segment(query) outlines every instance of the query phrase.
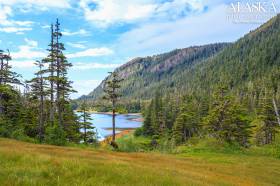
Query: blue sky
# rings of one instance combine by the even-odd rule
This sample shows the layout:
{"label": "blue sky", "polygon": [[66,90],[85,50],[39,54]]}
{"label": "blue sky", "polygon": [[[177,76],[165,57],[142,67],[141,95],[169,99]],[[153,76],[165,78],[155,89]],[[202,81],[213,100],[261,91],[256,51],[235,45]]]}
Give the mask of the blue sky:
{"label": "blue sky", "polygon": [[232,42],[251,30],[256,28],[263,22],[267,20],[245,23],[236,23],[228,19],[228,9],[233,1],[228,0],[130,0],[25,0],[0,0],[0,49],[10,49],[13,59],[12,65],[16,71],[23,75],[25,79],[31,78],[35,70],[33,62],[46,56],[46,51],[50,38],[50,25],[58,17],[62,27],[63,39],[66,49],[65,53],[69,61],[74,64],[69,73],[70,79],[74,81],[74,88],[80,92],[71,96],[74,98],[89,93],[104,79],[108,72],[135,57],[157,54],[184,47],[220,42]]}

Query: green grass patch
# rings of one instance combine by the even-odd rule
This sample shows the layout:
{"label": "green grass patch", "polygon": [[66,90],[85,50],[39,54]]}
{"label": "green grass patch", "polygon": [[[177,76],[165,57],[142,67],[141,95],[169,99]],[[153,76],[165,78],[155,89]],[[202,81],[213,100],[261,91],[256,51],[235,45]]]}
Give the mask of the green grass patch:
{"label": "green grass patch", "polygon": [[[196,149],[189,146],[182,146],[178,148],[177,154],[164,154],[156,152],[137,153],[133,152],[128,153],[111,151],[107,150],[83,146],[82,148],[70,147],[62,147],[47,145],[41,145],[0,138],[0,185],[16,185],[21,186],[46,185],[50,186],[55,185],[98,185],[96,186],[110,185],[114,186],[121,185],[150,186],[203,185],[278,185],[280,182],[280,160],[272,156],[268,156],[248,154],[242,154],[243,150],[238,153],[231,153],[226,148],[215,151],[214,149],[222,145],[208,140],[196,145]],[[141,144],[149,143],[150,139],[129,135],[119,140],[120,147],[123,142],[131,142],[141,149]],[[133,149],[129,145],[120,148]],[[207,145],[213,145],[211,148]]]}

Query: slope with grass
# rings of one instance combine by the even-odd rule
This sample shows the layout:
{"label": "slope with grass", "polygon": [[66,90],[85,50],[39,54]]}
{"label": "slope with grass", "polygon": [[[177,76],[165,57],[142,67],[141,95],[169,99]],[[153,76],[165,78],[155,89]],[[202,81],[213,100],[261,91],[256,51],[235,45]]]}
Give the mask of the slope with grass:
{"label": "slope with grass", "polygon": [[244,155],[238,154],[234,155],[219,153],[221,154],[187,154],[167,155],[155,153],[124,153],[90,148],[60,147],[45,145],[39,145],[0,138],[0,185],[103,185],[173,185],[276,185],[280,183],[280,160],[270,157],[266,157],[254,155]]}

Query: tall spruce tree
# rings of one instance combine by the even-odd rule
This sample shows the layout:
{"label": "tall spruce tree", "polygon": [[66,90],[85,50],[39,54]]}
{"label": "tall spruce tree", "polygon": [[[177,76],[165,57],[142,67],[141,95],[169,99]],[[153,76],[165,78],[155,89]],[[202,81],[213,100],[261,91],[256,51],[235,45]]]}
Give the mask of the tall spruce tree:
{"label": "tall spruce tree", "polygon": [[[4,86],[8,84],[21,84],[20,80],[19,79],[21,76],[18,74],[12,71],[11,68],[12,68],[9,62],[12,58],[11,58],[9,50],[5,54],[3,50],[0,50],[0,86]],[[3,101],[4,103],[3,96],[3,92],[0,92],[0,116],[3,112]]]}
{"label": "tall spruce tree", "polygon": [[44,59],[43,60],[44,63],[48,65],[46,72],[48,75],[47,79],[49,82],[50,88],[49,86],[50,104],[49,112],[50,114],[49,119],[52,126],[54,125],[55,117],[55,106],[54,104],[55,100],[54,96],[55,92],[54,88],[55,78],[55,59],[56,53],[55,55],[54,31],[54,27],[52,23],[51,26],[51,40],[48,46],[50,47],[46,50],[48,51],[48,56]]}
{"label": "tall spruce tree", "polygon": [[112,126],[113,130],[112,137],[112,145],[116,144],[115,143],[115,126],[116,108],[116,104],[119,97],[120,99],[121,95],[119,92],[119,90],[121,87],[120,83],[124,80],[123,79],[119,77],[118,73],[116,72],[109,72],[110,75],[106,82],[105,81],[104,91],[106,95],[103,98],[110,101],[112,104]]}
{"label": "tall spruce tree", "polygon": [[44,137],[44,133],[45,125],[44,127],[45,122],[44,111],[45,107],[44,106],[45,100],[45,96],[49,94],[48,93],[46,89],[47,83],[46,85],[44,74],[45,74],[45,70],[43,69],[44,65],[42,61],[36,61],[35,64],[38,68],[38,71],[34,74],[37,76],[30,81],[32,90],[31,90],[33,95],[39,99],[39,115],[38,130],[38,134],[40,142],[42,142]]}
{"label": "tall spruce tree", "polygon": [[5,54],[3,50],[0,50],[0,85],[4,85],[8,83],[11,84],[21,84],[20,80],[19,79],[21,76],[15,72],[11,71],[11,64],[10,66],[9,61],[13,58],[11,58],[9,50],[7,50],[7,54],[6,52]]}
{"label": "tall spruce tree", "polygon": [[57,108],[58,118],[59,127],[64,130],[64,119],[63,117],[65,109],[65,104],[67,104],[67,100],[70,93],[74,91],[71,85],[72,82],[68,80],[67,75],[68,70],[72,65],[73,64],[69,63],[63,53],[64,49],[65,51],[64,44],[59,40],[61,40],[62,34],[60,30],[60,24],[58,20],[57,18],[56,22],[53,35],[54,39],[54,46],[55,60],[54,67],[55,75],[53,79],[54,84],[55,82],[56,98],[56,104]]}

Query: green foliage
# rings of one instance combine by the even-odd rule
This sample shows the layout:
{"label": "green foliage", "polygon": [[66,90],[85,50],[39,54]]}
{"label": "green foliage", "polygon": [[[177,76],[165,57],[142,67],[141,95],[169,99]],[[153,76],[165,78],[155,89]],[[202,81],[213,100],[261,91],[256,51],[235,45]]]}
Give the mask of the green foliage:
{"label": "green foliage", "polygon": [[[230,44],[222,43],[220,44],[214,44],[202,46],[196,46],[183,49],[177,49],[168,53],[141,58],[135,58],[115,71],[125,80],[121,84],[120,92],[123,96],[121,101],[128,105],[132,105],[126,99],[137,103],[139,99],[146,100],[153,98],[158,89],[162,92],[169,93],[174,93],[176,89],[186,90],[186,78],[192,67],[199,63],[203,62],[205,60],[214,56]],[[81,100],[86,100],[89,102],[96,100],[101,99],[104,94],[102,88],[104,85],[103,81],[96,89],[87,96],[80,97]],[[111,78],[113,76],[110,76],[105,79]]]}
{"label": "green foliage", "polygon": [[236,142],[243,146],[248,146],[249,140],[250,135],[251,137],[250,122],[247,118],[245,110],[241,108],[241,105],[237,103],[231,97],[227,96],[224,88],[221,88],[216,94],[213,105],[209,112],[209,115],[204,118],[204,124],[208,130],[210,135],[219,140],[223,140],[229,143]]}
{"label": "green foliage", "polygon": [[23,129],[18,129],[12,132],[10,137],[15,139],[28,142],[35,143],[38,141],[34,138],[32,138],[26,135]]}
{"label": "green foliage", "polygon": [[81,106],[81,111],[78,112],[82,113],[80,115],[80,127],[83,132],[82,137],[85,144],[87,144],[89,142],[93,142],[97,140],[97,136],[93,129],[95,129],[95,128],[90,121],[92,120],[90,113],[87,112],[87,107],[85,101]]}
{"label": "green foliage", "polygon": [[199,110],[198,110],[194,100],[192,97],[186,97],[180,109],[180,111],[174,123],[172,130],[172,137],[175,144],[179,144],[188,141],[186,140],[190,138],[195,135],[196,135],[199,129]]}
{"label": "green foliage", "polygon": [[229,154],[241,154],[245,152],[245,149],[241,147],[238,143],[230,143],[213,138],[209,137],[203,138],[199,138],[195,137],[193,138],[192,138],[185,144],[177,147],[173,152],[176,153],[198,154],[220,153]]}
{"label": "green foliage", "polygon": [[57,125],[52,127],[47,127],[46,132],[45,139],[46,143],[50,144],[55,145],[61,146],[66,145],[67,141],[66,140],[66,135],[63,129],[62,129],[58,126]]}
{"label": "green foliage", "polygon": [[275,140],[275,136],[278,131],[279,131],[279,127],[273,106],[271,101],[265,97],[260,102],[260,107],[258,110],[258,125],[256,137],[257,139],[257,144],[270,144]]}
{"label": "green foliage", "polygon": [[114,148],[117,148],[117,144],[115,142],[115,116],[117,105],[116,106],[118,99],[122,96],[119,91],[119,90],[121,87],[120,83],[124,80],[118,76],[120,75],[116,72],[110,72],[108,73],[112,76],[105,81],[105,85],[103,88],[105,94],[102,98],[110,102],[112,106],[112,126],[113,132],[112,137],[112,141],[111,143]]}
{"label": "green foliage", "polygon": [[[58,145],[63,145],[67,142],[75,143],[79,143],[81,138],[80,133],[80,128],[77,117],[73,111],[70,104],[69,94],[74,91],[71,86],[72,82],[68,80],[67,73],[71,65],[63,54],[64,46],[60,41],[62,35],[60,32],[60,24],[57,19],[55,26],[55,29],[51,29],[51,40],[50,49],[48,49],[49,54],[46,58],[35,63],[39,67],[34,78],[30,81],[28,81],[24,84],[19,80],[20,75],[12,71],[12,67],[9,62],[11,58],[10,54],[6,54],[0,49],[0,136],[13,138],[26,141],[31,141],[35,142],[38,138],[40,142],[45,142]],[[11,85],[20,84],[25,86],[22,94]],[[53,98],[55,94],[57,98]]]}
{"label": "green foliage", "polygon": [[150,139],[145,137],[137,136],[138,137],[131,135],[125,135],[125,136],[116,140],[116,141],[118,145],[119,146],[118,151],[129,152],[139,152],[150,151],[152,148],[150,141]]}
{"label": "green foliage", "polygon": [[143,127],[139,127],[141,128],[137,128],[134,133],[134,136],[137,137],[144,135],[145,135]]}

